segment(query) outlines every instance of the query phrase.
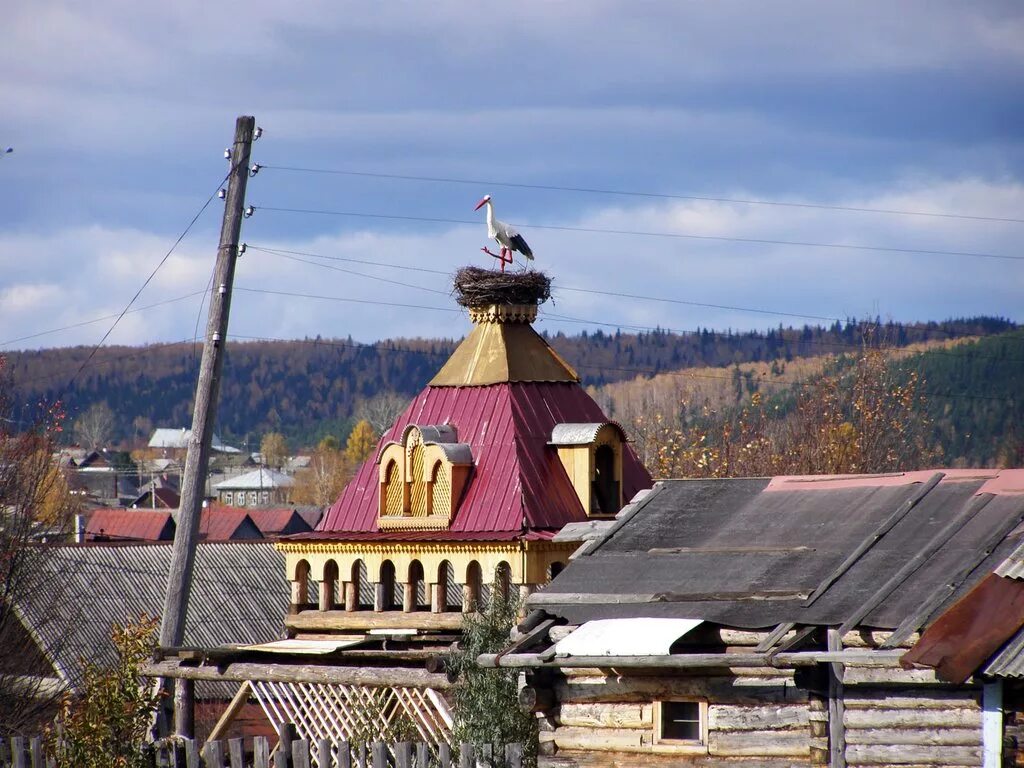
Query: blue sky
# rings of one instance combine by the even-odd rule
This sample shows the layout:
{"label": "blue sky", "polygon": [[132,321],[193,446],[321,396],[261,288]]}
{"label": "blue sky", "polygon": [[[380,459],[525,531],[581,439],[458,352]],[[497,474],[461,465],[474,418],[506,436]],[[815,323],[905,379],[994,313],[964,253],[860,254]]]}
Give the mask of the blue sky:
{"label": "blue sky", "polygon": [[[13,0],[0,31],[0,147],[15,147],[0,159],[0,343],[0,349],[96,343],[110,326],[109,319],[46,335],[34,334],[119,313],[222,179],[236,115],[253,114],[264,131],[253,158],[268,167],[250,181],[248,200],[259,209],[242,231],[247,244],[331,257],[302,259],[383,278],[376,280],[251,249],[238,266],[230,331],[241,337],[351,336],[361,341],[403,336],[462,336],[469,324],[450,299],[447,274],[463,264],[486,264],[483,216],[471,210],[482,194],[492,193],[498,217],[517,224],[555,285],[555,298],[537,327],[570,333],[597,326],[760,329],[811,317],[880,316],[908,322],[987,313],[1024,321],[1023,224],[497,186],[502,183],[889,209],[1024,219],[1024,9],[1018,3],[902,2],[519,2],[496,8],[484,3],[228,3]],[[203,292],[212,269],[222,206],[216,199],[135,304],[139,307]],[[109,342],[140,343],[192,338],[201,311],[199,294],[125,316]],[[580,228],[1008,255],[1001,259],[572,231]],[[447,183],[279,170],[276,166],[493,182]],[[591,289],[675,299],[691,305],[618,298],[565,289]],[[266,207],[343,211],[371,216],[289,214]],[[378,218],[391,215],[475,222],[462,224]],[[362,304],[337,299],[376,300],[433,309]],[[399,268],[344,262],[339,259],[385,262]]]}

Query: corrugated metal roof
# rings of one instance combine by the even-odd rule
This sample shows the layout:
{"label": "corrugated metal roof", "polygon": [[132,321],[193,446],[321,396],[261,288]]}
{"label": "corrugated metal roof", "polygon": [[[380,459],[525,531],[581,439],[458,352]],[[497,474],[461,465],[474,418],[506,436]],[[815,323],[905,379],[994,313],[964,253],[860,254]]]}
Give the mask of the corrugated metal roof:
{"label": "corrugated metal roof", "polygon": [[578,445],[588,445],[594,442],[601,428],[607,425],[611,425],[625,438],[625,432],[617,422],[601,422],[599,423],[580,423],[576,424],[570,423],[558,424],[552,429],[550,444],[559,446]]}
{"label": "corrugated metal roof", "polygon": [[[1024,495],[987,492],[992,478],[954,473],[923,495],[904,517],[880,537],[808,607],[804,601],[862,542],[871,541],[875,530],[922,489],[920,482],[896,483],[884,478],[809,487],[769,488],[769,479],[667,481],[639,504],[635,514],[621,518],[603,540],[580,555],[533,601],[535,605],[577,624],[592,619],[635,616],[699,618],[731,626],[763,629],[784,622],[837,626],[849,619],[917,554],[925,553],[918,568],[907,575],[858,623],[863,627],[894,628],[937,596],[943,597],[921,621],[925,626],[1005,559],[1018,543],[1009,534],[1024,516]],[[954,590],[947,587],[954,574],[964,574]],[[1015,475],[1014,483],[1024,479],[1024,470],[1002,470]],[[583,604],[568,596],[578,593],[592,596]],[[1003,538],[991,541],[995,531]]]}
{"label": "corrugated metal roof", "polygon": [[246,512],[264,536],[278,536],[296,534],[311,531],[312,527],[296,510],[288,508],[276,509],[248,508]]}
{"label": "corrugated metal roof", "polygon": [[1019,678],[1024,677],[1024,629],[1022,629],[992,658],[982,671],[986,675],[1000,677],[1014,677]]}
{"label": "corrugated metal roof", "polygon": [[[584,510],[558,458],[556,450],[546,443],[556,423],[607,422],[597,403],[576,383],[506,383],[479,387],[426,387],[381,439],[381,443],[400,440],[407,425],[451,424],[457,429],[458,439],[470,446],[474,462],[472,473],[450,529],[451,534],[473,531],[523,531],[529,529],[558,529],[567,523],[586,520]],[[375,531],[377,519],[378,469],[372,459],[364,464],[318,526],[319,532]],[[651,485],[650,477],[628,445],[623,453],[623,491],[626,498]]]}
{"label": "corrugated metal roof", "polygon": [[[172,548],[169,544],[152,545],[65,547],[46,549],[38,560],[36,586],[18,608],[27,626],[41,639],[43,647],[71,682],[77,683],[81,676],[80,658],[103,664],[114,663],[116,656],[110,641],[111,624],[137,619],[142,612],[156,617],[162,613]],[[232,643],[258,643],[277,639],[283,635],[283,618],[287,610],[290,588],[285,578],[284,556],[266,542],[213,543],[205,542],[198,545],[184,637],[184,644],[209,647]]]}
{"label": "corrugated metal roof", "polygon": [[85,531],[87,540],[94,540],[102,536],[111,541],[169,541],[173,539],[175,525],[169,511],[113,509],[97,509],[89,515]]}

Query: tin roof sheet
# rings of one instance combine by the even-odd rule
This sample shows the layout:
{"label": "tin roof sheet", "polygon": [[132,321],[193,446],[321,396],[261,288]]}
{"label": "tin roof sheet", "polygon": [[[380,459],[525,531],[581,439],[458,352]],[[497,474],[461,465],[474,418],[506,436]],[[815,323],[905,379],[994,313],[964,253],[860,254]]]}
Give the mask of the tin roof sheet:
{"label": "tin roof sheet", "polygon": [[[556,450],[546,444],[556,423],[607,422],[597,403],[575,382],[500,383],[481,387],[426,387],[381,438],[381,443],[399,440],[405,428],[413,424],[451,424],[456,428],[459,440],[471,448],[474,463],[471,476],[450,528],[451,533],[558,529],[567,523],[585,521],[586,514],[558,458]],[[371,460],[364,463],[337,501],[326,513],[317,530],[324,533],[377,531],[378,466]],[[626,498],[651,485],[650,477],[628,445],[623,453],[623,491]]]}
{"label": "tin roof sheet", "polygon": [[256,490],[289,487],[294,486],[294,479],[290,476],[264,467],[260,467],[254,471],[224,480],[214,485],[214,490]]}
{"label": "tin roof sheet", "polygon": [[[592,619],[634,616],[696,618],[732,626],[763,629],[784,622],[835,626],[843,623],[920,552],[920,565],[905,577],[859,622],[863,627],[894,628],[943,589],[945,597],[923,621],[931,621],[1004,560],[1018,542],[1009,533],[992,546],[992,531],[1012,529],[1024,515],[1024,495],[991,494],[984,490],[993,479],[954,472],[924,495],[900,521],[879,538],[808,607],[805,599],[891,515],[921,489],[920,476],[910,483],[847,477],[830,488],[827,482],[783,487],[766,479],[666,481],[639,503],[635,513],[620,519],[605,536],[582,553],[533,601],[535,605],[577,624]],[[953,573],[968,574],[953,591],[946,586]],[[1018,476],[1004,479],[1005,486],[1024,479],[1024,470],[1001,470]],[[951,521],[963,523],[952,534]]]}

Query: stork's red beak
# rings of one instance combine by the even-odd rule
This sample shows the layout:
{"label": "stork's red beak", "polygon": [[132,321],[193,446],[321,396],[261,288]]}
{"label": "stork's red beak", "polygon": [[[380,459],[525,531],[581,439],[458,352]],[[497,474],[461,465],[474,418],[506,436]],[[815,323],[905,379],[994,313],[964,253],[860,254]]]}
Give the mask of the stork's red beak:
{"label": "stork's red beak", "polygon": [[489,195],[482,198],[475,207],[474,210],[478,210],[488,202],[491,200]]}

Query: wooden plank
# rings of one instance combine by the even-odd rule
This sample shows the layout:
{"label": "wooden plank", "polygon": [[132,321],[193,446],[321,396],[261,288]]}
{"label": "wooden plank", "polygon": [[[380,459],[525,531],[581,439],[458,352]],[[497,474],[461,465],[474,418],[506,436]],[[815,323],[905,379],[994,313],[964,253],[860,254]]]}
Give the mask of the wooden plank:
{"label": "wooden plank", "polygon": [[337,762],[337,768],[351,768],[351,749],[350,744],[347,740],[339,741],[337,754],[336,758]]}
{"label": "wooden plank", "polygon": [[358,685],[373,687],[427,687],[439,690],[451,688],[451,684],[444,674],[430,674],[423,669],[409,668],[354,666],[348,667],[340,666],[235,662],[221,668],[214,666],[191,667],[182,665],[175,658],[145,665],[142,674],[152,677],[185,678],[197,680],[234,681],[259,680],[273,682],[312,683]]}
{"label": "wooden plank", "polygon": [[966,709],[980,712],[981,707],[976,690],[971,691],[932,689],[926,689],[920,692],[904,689],[889,690],[885,689],[861,690],[852,689],[848,686],[846,690],[845,706],[847,710],[862,709],[943,709]]}
{"label": "wooden plank", "polygon": [[293,768],[310,768],[310,742],[306,739],[297,739],[292,742],[292,760]]}
{"label": "wooden plank", "polygon": [[554,741],[559,751],[564,750],[625,751],[635,751],[641,748],[645,735],[649,741],[652,734],[651,729],[597,728],[571,727],[557,727]]}
{"label": "wooden plank", "polygon": [[505,746],[505,764],[506,768],[522,768],[523,764],[523,752],[522,745],[517,743],[512,743]]}
{"label": "wooden plank", "polygon": [[847,744],[909,745],[956,746],[981,746],[982,742],[980,728],[953,728],[949,727],[931,728],[893,728],[847,729]]}
{"label": "wooden plank", "polygon": [[850,615],[839,628],[840,636],[854,628],[897,589],[905,581],[912,575],[937,551],[943,546],[980,512],[994,497],[990,495],[974,496],[965,509],[960,510],[954,517],[933,536],[891,577]]}
{"label": "wooden plank", "polygon": [[207,738],[207,741],[213,741],[222,738],[235,717],[248,700],[250,692],[250,683],[247,679],[241,685],[211,731]]}
{"label": "wooden plank", "polygon": [[42,736],[33,736],[30,740],[30,745],[29,749],[30,755],[30,761],[32,768],[44,768],[45,760],[45,751]]}
{"label": "wooden plank", "polygon": [[909,765],[962,766],[981,766],[982,752],[981,747],[953,746],[938,747],[911,745],[868,745],[859,744],[848,746],[847,755],[850,766],[888,766]]}
{"label": "wooden plank", "polygon": [[777,730],[768,732],[750,731],[709,731],[708,736],[708,753],[715,756],[748,757],[807,757],[810,749],[810,732],[806,729],[794,729],[792,730]]}
{"label": "wooden plank", "polygon": [[219,741],[206,742],[202,752],[204,768],[223,768],[224,764],[223,744]]}
{"label": "wooden plank", "polygon": [[229,759],[231,768],[246,768],[244,742],[242,738],[236,738],[228,739],[228,745]]}
{"label": "wooden plank", "polygon": [[[829,762],[830,768],[846,768],[846,749],[844,711],[844,666],[838,663],[829,663],[828,668],[828,728]],[[831,652],[842,651],[842,631],[830,627],[827,631],[827,649]]]}
{"label": "wooden plank", "polygon": [[321,738],[316,741],[315,748],[315,753],[317,764],[322,768],[331,768],[333,762],[332,759],[330,742],[326,738]]}
{"label": "wooden plank", "polygon": [[447,743],[441,743],[438,748],[440,768],[451,768],[452,761],[451,748]]}
{"label": "wooden plank", "polygon": [[13,768],[28,768],[28,759],[26,738],[19,736],[13,736],[11,739],[12,762]]}
{"label": "wooden plank", "polygon": [[599,703],[581,704],[563,703],[559,709],[556,722],[566,726],[628,728],[653,727],[652,707],[641,704]]}
{"label": "wooden plank", "polygon": [[274,768],[291,768],[290,763],[290,755],[278,748],[273,755],[273,764]]}
{"label": "wooden plank", "polygon": [[762,640],[757,644],[755,650],[758,652],[766,652],[784,637],[789,632],[795,628],[796,624],[792,622],[784,622],[779,624]]}
{"label": "wooden plank", "polygon": [[412,757],[412,744],[408,742],[399,742],[394,745],[395,763],[397,768],[413,768]]}
{"label": "wooden plank", "polygon": [[311,610],[285,616],[284,621],[286,628],[301,631],[393,629],[431,629],[436,630],[461,629],[462,615],[461,611],[450,611],[442,613],[433,613],[422,611],[407,612],[401,611],[360,611],[350,612],[339,610],[322,612],[317,610]]}
{"label": "wooden plank", "polygon": [[809,722],[809,712],[806,705],[792,705],[748,707],[708,704],[708,729],[713,730],[772,730],[799,727],[806,727]]}
{"label": "wooden plank", "polygon": [[388,749],[384,742],[378,741],[373,743],[371,750],[372,752],[372,768],[388,768]]}
{"label": "wooden plank", "polygon": [[982,721],[982,711],[964,708],[946,709],[866,709],[850,710],[846,712],[845,721],[849,728],[922,727],[967,727],[980,729]]}
{"label": "wooden plank", "polygon": [[253,753],[254,757],[253,768],[270,768],[269,749],[269,743],[266,737],[258,736],[253,738]]}
{"label": "wooden plank", "polygon": [[460,744],[459,757],[459,768],[475,768],[474,752],[473,745],[466,743]]}
{"label": "wooden plank", "polygon": [[186,763],[187,768],[200,768],[201,763],[198,743],[193,739],[188,739],[184,742]]}

